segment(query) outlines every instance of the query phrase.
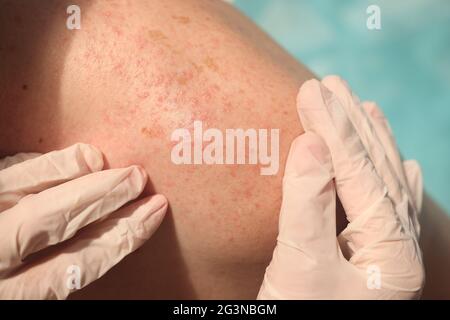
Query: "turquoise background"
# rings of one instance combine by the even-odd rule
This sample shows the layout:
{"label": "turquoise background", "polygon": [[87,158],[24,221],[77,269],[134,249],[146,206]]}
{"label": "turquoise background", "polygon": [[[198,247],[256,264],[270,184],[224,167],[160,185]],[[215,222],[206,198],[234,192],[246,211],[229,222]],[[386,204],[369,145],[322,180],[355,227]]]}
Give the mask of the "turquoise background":
{"label": "turquoise background", "polygon": [[[422,165],[426,189],[450,213],[450,14],[450,0],[394,0],[375,1],[353,0],[340,1],[334,0],[235,0],[234,4],[266,31],[283,46],[318,75],[339,74],[348,81],[356,93],[364,100],[375,100],[382,107],[392,126],[402,153],[407,158],[416,158]],[[378,5],[381,11],[381,30],[367,30],[367,7],[373,4]]]}

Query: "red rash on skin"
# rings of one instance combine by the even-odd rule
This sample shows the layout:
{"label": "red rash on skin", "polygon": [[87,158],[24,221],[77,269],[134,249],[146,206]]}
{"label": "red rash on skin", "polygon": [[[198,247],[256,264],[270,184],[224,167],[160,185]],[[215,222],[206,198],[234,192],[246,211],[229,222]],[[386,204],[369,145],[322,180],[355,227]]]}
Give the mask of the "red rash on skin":
{"label": "red rash on skin", "polygon": [[116,26],[112,26],[112,29],[116,36],[121,37],[123,33],[121,29],[120,28]]}
{"label": "red rash on skin", "polygon": [[252,199],[253,193],[252,194],[252,190],[251,188],[247,188],[247,190],[246,188],[243,194],[244,198],[248,199],[248,200]]}
{"label": "red rash on skin", "polygon": [[104,11],[102,14],[102,16],[106,18],[110,18],[112,14],[111,11]]}
{"label": "red rash on skin", "polygon": [[[8,65],[24,69],[22,56],[5,52],[12,49],[21,51],[23,44],[20,37],[12,37],[2,44],[8,70],[2,91],[7,93],[8,108],[5,113],[7,119],[20,119],[20,123],[6,123],[4,119],[0,126],[6,132],[0,136],[5,152],[12,153],[25,150],[44,152],[62,148],[77,142],[93,143],[105,154],[106,168],[114,168],[137,164],[142,165],[149,174],[149,182],[145,194],[162,193],[168,197],[170,210],[162,226],[142,250],[124,260],[121,264],[81,294],[103,297],[170,298],[254,298],[275,244],[281,192],[282,166],[293,138],[302,132],[295,109],[295,99],[299,85],[312,75],[247,20],[222,1],[190,0],[79,1],[82,10],[82,29],[73,32],[53,26],[44,30],[48,37],[35,45],[39,48],[39,59],[28,59],[38,63],[32,71],[40,70],[38,81],[15,76],[15,70]],[[228,128],[280,128],[280,170],[276,176],[260,176],[259,165],[174,165],[169,158],[174,142],[170,141],[171,132],[179,127],[192,130],[193,120],[202,120],[204,128],[217,128],[223,132]],[[41,22],[57,20],[64,27],[64,9],[61,5],[57,10],[38,11],[34,30],[39,30]],[[22,84],[26,83],[31,87],[24,95]],[[40,145],[37,137],[44,137]]]}

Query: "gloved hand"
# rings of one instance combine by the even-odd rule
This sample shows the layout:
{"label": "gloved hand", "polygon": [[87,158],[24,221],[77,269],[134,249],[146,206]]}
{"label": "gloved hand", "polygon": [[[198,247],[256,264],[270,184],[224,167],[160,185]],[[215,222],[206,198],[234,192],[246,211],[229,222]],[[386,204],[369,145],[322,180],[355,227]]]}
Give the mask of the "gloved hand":
{"label": "gloved hand", "polygon": [[[297,102],[298,112],[306,133],[293,142],[286,165],[283,187],[283,198],[280,216],[278,242],[258,296],[259,299],[406,299],[419,298],[424,284],[424,271],[421,251],[418,244],[419,226],[417,216],[421,209],[422,195],[422,183],[420,169],[416,162],[402,162],[397,148],[386,120],[375,103],[361,103],[342,79],[331,75],[322,81],[312,80],[305,83],[300,90]],[[337,238],[335,217],[336,191],[343,204],[349,224]]]}
{"label": "gloved hand", "polygon": [[85,286],[100,277],[127,255],[139,247],[151,236],[161,223],[167,208],[167,201],[161,194],[145,198],[125,207],[123,205],[139,196],[146,183],[147,175],[139,166],[101,171],[103,167],[102,154],[91,145],[77,144],[66,149],[45,154],[21,154],[0,160],[0,299],[23,299],[66,298],[73,290]]}

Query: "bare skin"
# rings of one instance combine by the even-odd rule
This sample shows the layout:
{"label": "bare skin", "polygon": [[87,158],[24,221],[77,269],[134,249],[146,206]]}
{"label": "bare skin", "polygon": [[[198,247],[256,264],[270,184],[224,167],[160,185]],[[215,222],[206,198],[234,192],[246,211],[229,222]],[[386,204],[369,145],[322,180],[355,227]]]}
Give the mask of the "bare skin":
{"label": "bare skin", "polygon": [[[314,75],[289,55],[250,21],[222,1],[199,1],[193,0],[101,1],[79,1],[82,15],[82,30],[67,30],[65,10],[70,3],[65,1],[3,1],[0,17],[0,58],[2,71],[0,75],[0,156],[22,151],[47,151],[62,148],[77,142],[91,143],[103,150],[108,167],[121,167],[133,164],[141,164],[151,176],[146,193],[158,192],[166,195],[170,203],[170,210],[163,225],[148,243],[101,279],[73,296],[77,298],[214,298],[252,299],[256,297],[266,266],[270,260],[276,237],[283,165],[291,140],[303,131],[296,115],[295,100],[299,86]],[[280,128],[280,170],[274,176],[261,176],[258,165],[174,165],[169,156],[174,143],[170,141],[171,132],[178,128],[192,129],[193,120],[200,120],[208,127],[224,130],[228,128]]]}

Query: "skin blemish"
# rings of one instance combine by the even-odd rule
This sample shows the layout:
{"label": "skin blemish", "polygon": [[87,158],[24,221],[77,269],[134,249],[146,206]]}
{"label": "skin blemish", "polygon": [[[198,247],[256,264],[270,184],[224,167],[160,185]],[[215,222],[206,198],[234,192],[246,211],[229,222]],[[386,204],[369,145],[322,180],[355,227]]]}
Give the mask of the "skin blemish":
{"label": "skin blemish", "polygon": [[165,101],[165,97],[160,95],[160,96],[157,97],[158,106],[159,105],[160,105]]}
{"label": "skin blemish", "polygon": [[148,98],[150,94],[149,93],[148,91],[143,91],[145,92],[139,92],[137,95],[138,98],[142,100],[144,100]]}
{"label": "skin blemish", "polygon": [[224,103],[224,111],[228,113],[232,112],[233,110],[233,105],[228,101]]}
{"label": "skin blemish", "polygon": [[217,199],[213,196],[209,199],[210,204],[213,205],[217,205],[218,203]]}
{"label": "skin blemish", "polygon": [[193,79],[193,73],[188,71],[184,71],[186,72],[182,72],[181,75],[177,77],[177,83],[180,85],[186,85],[189,81]]}
{"label": "skin blemish", "polygon": [[41,136],[38,140],[38,143],[41,144],[42,144],[44,140],[43,139]]}
{"label": "skin blemish", "polygon": [[245,190],[243,194],[244,198],[249,200],[252,199],[253,193],[251,189],[249,188]]}
{"label": "skin blemish", "polygon": [[121,29],[116,26],[113,26],[112,29],[115,34],[119,37],[123,35],[121,34],[123,34]]}
{"label": "skin blemish", "polygon": [[172,16],[172,18],[181,24],[189,24],[190,22],[190,18],[185,16]]}
{"label": "skin blemish", "polygon": [[[148,39],[153,42],[159,43],[162,46],[176,53],[177,51],[172,48],[170,44],[169,39],[162,31],[158,30],[147,30],[146,32],[142,32],[142,33],[138,35],[138,40],[142,38],[143,38],[147,40]],[[166,52],[162,51],[161,54],[166,54]]]}
{"label": "skin blemish", "polygon": [[148,36],[151,40],[156,41],[164,41],[168,39],[167,37],[162,31],[158,30],[149,30],[148,32]]}
{"label": "skin blemish", "polygon": [[198,74],[202,73],[203,71],[203,67],[193,62],[191,62],[192,65]]}
{"label": "skin blemish", "polygon": [[153,123],[152,127],[145,127],[141,128],[141,134],[142,134],[147,137],[154,138],[162,138],[164,135],[164,131],[161,126],[154,124]]}
{"label": "skin blemish", "polygon": [[101,13],[103,17],[108,18],[110,18],[112,16],[112,12],[108,10],[105,11]]}
{"label": "skin blemish", "polygon": [[219,69],[215,61],[211,57],[207,57],[204,61],[204,64],[211,70],[218,73]]}
{"label": "skin blemish", "polygon": [[28,89],[28,85],[24,84],[23,83],[22,88],[23,90],[27,90]]}
{"label": "skin blemish", "polygon": [[141,50],[147,47],[148,43],[147,39],[145,37],[139,36],[138,36],[136,40],[136,43],[139,50]]}

